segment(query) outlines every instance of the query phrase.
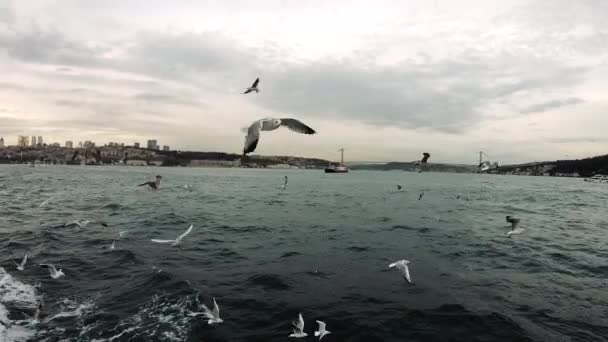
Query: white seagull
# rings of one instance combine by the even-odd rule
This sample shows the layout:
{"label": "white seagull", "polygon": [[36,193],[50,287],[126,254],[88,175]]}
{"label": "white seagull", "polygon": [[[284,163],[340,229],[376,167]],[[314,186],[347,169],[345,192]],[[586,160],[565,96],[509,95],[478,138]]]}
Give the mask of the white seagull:
{"label": "white seagull", "polygon": [[65,275],[62,270],[62,269],[57,270],[55,266],[51,264],[40,264],[40,266],[45,266],[49,268],[50,275],[53,279],[57,279]]}
{"label": "white seagull", "polygon": [[26,253],[23,259],[20,264],[17,264],[17,263],[13,261],[13,263],[18,267],[16,268],[20,271],[24,271],[25,265],[27,261],[28,257]]}
{"label": "white seagull", "polygon": [[205,310],[204,315],[209,319],[208,322],[209,325],[214,324],[218,324],[223,323],[223,321],[220,317],[220,312],[218,304],[217,305],[216,301],[214,297],[213,300],[214,305],[213,310],[209,310],[207,306],[203,304],[203,309]]}
{"label": "white seagull", "polygon": [[49,203],[50,200],[53,199],[54,196],[52,196],[50,197],[41,203],[38,208],[40,208],[44,206]]}
{"label": "white seagull", "polygon": [[249,153],[254,152],[258,144],[260,136],[260,131],[272,131],[284,125],[294,132],[305,134],[315,134],[316,131],[296,119],[286,118],[279,119],[275,118],[264,118],[253,122],[249,128],[247,128],[247,133],[243,153],[245,155]]}
{"label": "white seagull", "polygon": [[513,235],[517,235],[522,234],[525,230],[525,228],[521,227],[519,227],[520,219],[515,218],[511,216],[506,216],[506,221],[510,223],[511,223],[511,231],[510,231],[505,234],[509,237]]}
{"label": "white seagull", "polygon": [[408,266],[407,265],[411,262],[407,260],[400,260],[390,264],[389,267],[390,268],[396,267],[400,272],[401,270],[402,275],[410,284],[412,283],[410,275]]}
{"label": "white seagull", "polygon": [[287,337],[289,337],[300,338],[308,336],[308,334],[304,332],[304,322],[301,312],[299,315],[298,321],[293,321],[292,323],[294,327],[293,331],[294,332]]}
{"label": "white seagull", "polygon": [[247,94],[253,91],[255,91],[257,94],[259,91],[258,85],[259,81],[259,76],[254,82],[251,87],[247,88],[243,94]]}
{"label": "white seagull", "polygon": [[78,226],[79,228],[83,228],[87,226],[88,224],[92,223],[92,221],[86,220],[74,220],[76,221],[69,222],[64,225],[65,226]]}
{"label": "white seagull", "polygon": [[113,241],[110,247],[110,250],[114,250],[115,249],[115,245],[116,241]]}
{"label": "white seagull", "polygon": [[326,330],[326,323],[318,320],[315,322],[317,322],[319,326],[319,330],[314,332],[314,336],[318,336],[320,341],[325,335],[332,333],[330,331]]}
{"label": "white seagull", "polygon": [[173,246],[175,246],[179,245],[182,239],[190,233],[193,228],[193,225],[191,224],[188,229],[184,233],[179,236],[174,240],[165,240],[155,239],[151,239],[152,242],[159,243],[169,243]]}

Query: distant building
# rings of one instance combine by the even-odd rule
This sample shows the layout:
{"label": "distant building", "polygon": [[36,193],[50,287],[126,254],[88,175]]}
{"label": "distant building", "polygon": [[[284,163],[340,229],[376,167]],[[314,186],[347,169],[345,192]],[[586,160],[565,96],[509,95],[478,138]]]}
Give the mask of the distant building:
{"label": "distant building", "polygon": [[91,141],[88,140],[84,142],[83,147],[87,149],[95,147],[95,143]]}
{"label": "distant building", "polygon": [[27,136],[19,136],[17,145],[20,147],[24,148],[28,146],[29,144],[29,137]]}
{"label": "distant building", "polygon": [[4,141],[3,137],[0,137],[0,148],[4,148],[5,147],[4,142]]}
{"label": "distant building", "polygon": [[60,144],[57,142],[53,143],[49,146],[56,147],[60,147]]}
{"label": "distant building", "polygon": [[83,143],[81,140],[78,144],[79,149],[80,148],[83,148]]}
{"label": "distant building", "polygon": [[68,148],[73,148],[73,142],[71,141],[66,141],[65,143],[65,147]]}
{"label": "distant building", "polygon": [[139,142],[135,142],[134,145],[135,148],[140,148],[140,143]]}
{"label": "distant building", "polygon": [[170,147],[168,145],[164,145],[163,147],[163,151],[170,151]]}
{"label": "distant building", "polygon": [[229,160],[191,160],[190,162],[190,166],[195,167],[240,167],[241,164],[239,159],[231,161]]}
{"label": "distant building", "polygon": [[42,136],[38,136],[37,141],[37,145],[43,145],[43,138]]}
{"label": "distant building", "polygon": [[32,136],[31,139],[31,141],[30,142],[32,147],[35,147],[36,145],[36,136]]}
{"label": "distant building", "polygon": [[147,147],[148,149],[157,150],[159,149],[159,145],[157,144],[157,140],[153,139],[147,141]]}

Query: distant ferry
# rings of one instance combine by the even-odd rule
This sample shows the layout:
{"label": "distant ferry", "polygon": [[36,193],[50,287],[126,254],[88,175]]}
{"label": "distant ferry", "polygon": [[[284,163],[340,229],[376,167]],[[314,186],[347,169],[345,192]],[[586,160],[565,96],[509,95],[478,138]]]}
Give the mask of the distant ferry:
{"label": "distant ferry", "polygon": [[602,183],[608,183],[608,176],[604,175],[594,175],[593,177],[584,179],[585,182]]}
{"label": "distant ferry", "polygon": [[338,165],[330,165],[326,168],[325,169],[325,173],[346,173],[350,172],[348,167],[344,165],[344,150],[343,148],[339,150],[341,153],[341,163]]}

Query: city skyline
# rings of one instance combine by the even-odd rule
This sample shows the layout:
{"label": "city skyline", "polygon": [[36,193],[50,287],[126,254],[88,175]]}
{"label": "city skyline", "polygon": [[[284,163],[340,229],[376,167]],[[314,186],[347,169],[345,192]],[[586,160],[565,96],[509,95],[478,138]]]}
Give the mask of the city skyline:
{"label": "city skyline", "polygon": [[[199,4],[152,0],[148,3],[109,1],[101,3],[88,0],[59,2],[44,0],[35,2],[5,1],[0,4],[0,64],[3,70],[0,136],[11,137],[30,131],[52,142],[96,140],[146,143],[150,136],[178,150],[242,152],[244,136],[240,129],[263,117],[294,117],[304,121],[320,133],[314,136],[293,135],[283,129],[264,135],[256,153],[263,155],[292,155],[336,160],[339,148],[345,148],[348,161],[406,161],[419,159],[422,152],[431,152],[431,162],[473,163],[481,149],[500,164],[570,158],[583,158],[607,153],[608,141],[604,133],[608,120],[604,114],[608,107],[603,91],[608,85],[608,50],[604,33],[608,28],[608,3],[597,0],[569,1],[518,0],[509,2],[473,0],[454,1],[383,1],[379,3],[263,1],[254,5],[244,1]],[[260,93],[240,94],[256,77],[260,77]]]}

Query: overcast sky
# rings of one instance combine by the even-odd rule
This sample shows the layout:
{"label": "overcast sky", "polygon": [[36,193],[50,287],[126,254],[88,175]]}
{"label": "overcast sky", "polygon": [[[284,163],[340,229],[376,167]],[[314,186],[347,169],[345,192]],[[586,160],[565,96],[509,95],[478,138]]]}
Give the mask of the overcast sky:
{"label": "overcast sky", "polygon": [[[102,144],[111,141],[130,143],[154,138],[179,150],[242,152],[244,138],[241,128],[262,117],[291,117],[300,119],[320,133],[314,136],[297,134],[284,129],[263,133],[256,154],[291,155],[337,159],[337,148],[345,147],[348,161],[408,161],[419,159],[422,152],[431,152],[431,161],[473,163],[482,149],[494,160],[504,163],[584,157],[608,153],[608,0],[498,0],[297,1],[48,0],[25,1],[0,0],[0,136],[13,145],[19,135],[44,135],[46,142],[90,139]],[[257,77],[261,78],[259,94],[239,94]]]}

